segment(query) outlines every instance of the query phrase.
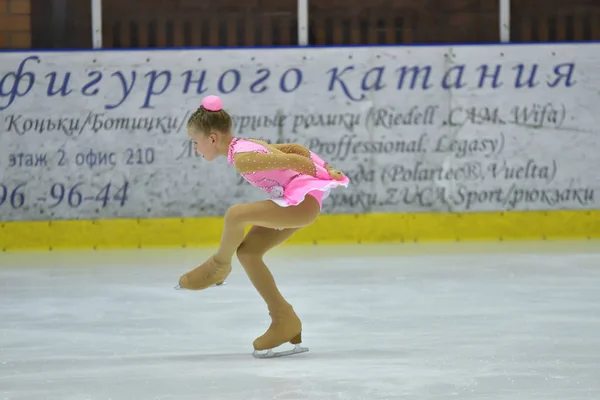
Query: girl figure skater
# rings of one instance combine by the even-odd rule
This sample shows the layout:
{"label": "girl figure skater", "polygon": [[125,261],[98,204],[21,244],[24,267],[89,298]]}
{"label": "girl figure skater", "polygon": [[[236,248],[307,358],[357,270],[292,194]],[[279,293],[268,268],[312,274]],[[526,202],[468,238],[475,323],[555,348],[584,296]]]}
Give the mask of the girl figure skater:
{"label": "girl figure skater", "polygon": [[[296,231],[313,223],[321,212],[323,200],[331,189],[340,186],[348,187],[349,179],[342,173],[334,169],[307,148],[297,144],[269,144],[261,140],[237,138],[232,136],[232,121],[227,112],[222,109],[222,100],[216,96],[209,96],[203,99],[201,107],[188,120],[188,133],[196,152],[209,162],[220,156],[226,156],[229,164],[234,166],[249,183],[269,194],[270,200],[235,205],[228,209],[224,217],[224,228],[218,251],[200,266],[181,276],[177,289],[200,290],[223,283],[232,270],[232,258],[235,253],[252,283],[266,303],[272,322],[268,330],[253,343],[255,357],[268,357],[308,351],[300,346],[302,326],[301,321],[289,303],[284,299],[263,259],[265,253],[290,238]],[[295,344],[294,350],[276,353],[271,350],[287,342]],[[253,225],[247,234],[244,238],[246,225]],[[259,354],[266,349],[267,354]]]}

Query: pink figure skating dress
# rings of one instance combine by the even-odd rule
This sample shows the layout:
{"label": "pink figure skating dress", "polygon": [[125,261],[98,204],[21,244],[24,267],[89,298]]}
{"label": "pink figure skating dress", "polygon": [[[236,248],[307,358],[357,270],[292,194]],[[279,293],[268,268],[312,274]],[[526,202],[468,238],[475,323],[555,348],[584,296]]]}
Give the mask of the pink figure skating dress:
{"label": "pink figure skating dress", "polygon": [[[345,176],[338,180],[332,178],[326,168],[328,164],[314,153],[298,145],[289,145],[299,147],[316,168],[316,177],[296,170],[306,170],[306,166],[293,167],[294,163],[285,151],[284,154],[271,151],[269,147],[251,140],[240,138],[234,138],[230,144],[228,154],[228,163],[234,166],[239,170],[246,181],[267,193],[272,201],[283,207],[298,205],[304,200],[306,195],[310,195],[316,198],[322,209],[322,201],[327,198],[331,189],[341,186],[348,187],[349,179]],[[258,167],[262,163],[262,167],[246,169],[253,172],[243,172],[244,168],[235,165],[235,154],[249,153],[270,155],[266,157],[257,157],[253,160],[250,155],[245,158],[245,164],[250,164],[254,161]],[[299,152],[295,152],[297,159]]]}

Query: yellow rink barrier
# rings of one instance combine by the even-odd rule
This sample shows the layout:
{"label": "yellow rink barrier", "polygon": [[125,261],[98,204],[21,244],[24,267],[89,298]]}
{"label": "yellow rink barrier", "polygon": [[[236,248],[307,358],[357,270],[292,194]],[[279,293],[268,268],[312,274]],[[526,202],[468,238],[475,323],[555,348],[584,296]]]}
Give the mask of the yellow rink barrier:
{"label": "yellow rink barrier", "polygon": [[[300,231],[286,243],[292,244],[338,244],[398,242],[532,240],[561,239],[600,239],[600,210],[587,211],[547,211],[464,213],[422,213],[324,214],[312,225]],[[217,246],[220,239],[223,222],[221,217],[197,218],[125,219],[7,222],[0,222],[0,249],[4,251],[31,250],[141,248]]]}

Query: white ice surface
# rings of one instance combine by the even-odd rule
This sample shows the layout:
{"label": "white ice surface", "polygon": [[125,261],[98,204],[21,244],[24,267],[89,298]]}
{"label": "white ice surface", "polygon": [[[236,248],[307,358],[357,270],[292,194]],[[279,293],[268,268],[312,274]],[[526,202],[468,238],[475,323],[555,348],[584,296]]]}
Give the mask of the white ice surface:
{"label": "white ice surface", "polygon": [[258,360],[251,357],[252,341],[266,330],[270,321],[265,307],[237,262],[226,286],[196,293],[172,290],[180,275],[210,256],[212,249],[184,250],[24,253],[0,253],[0,400],[138,400],[367,399],[458,399],[551,400],[600,399],[600,243],[591,241],[568,243],[520,243],[303,247],[281,247],[266,258],[285,296],[294,306],[304,323],[303,339],[311,352],[287,358]]}

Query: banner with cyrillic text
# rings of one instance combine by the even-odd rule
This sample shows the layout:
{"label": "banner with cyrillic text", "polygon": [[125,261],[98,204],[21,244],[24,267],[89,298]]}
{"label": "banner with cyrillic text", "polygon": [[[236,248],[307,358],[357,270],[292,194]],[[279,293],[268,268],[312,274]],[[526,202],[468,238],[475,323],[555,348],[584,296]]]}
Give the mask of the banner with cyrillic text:
{"label": "banner with cyrillic text", "polygon": [[526,210],[598,209],[600,184],[600,44],[560,45],[330,48],[68,52],[0,52],[0,220],[24,220],[220,216],[233,204],[264,199],[266,195],[241,179],[223,157],[210,164],[194,154],[186,133],[186,122],[206,94],[220,95],[234,120],[234,135],[303,144],[349,176],[351,187],[334,190],[324,204],[324,213],[409,212],[456,212]]}

